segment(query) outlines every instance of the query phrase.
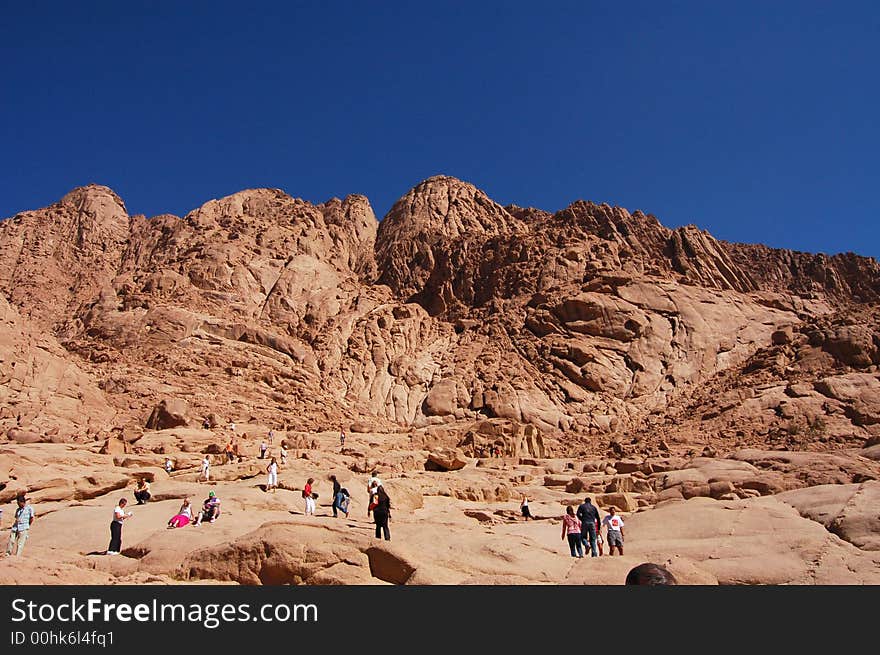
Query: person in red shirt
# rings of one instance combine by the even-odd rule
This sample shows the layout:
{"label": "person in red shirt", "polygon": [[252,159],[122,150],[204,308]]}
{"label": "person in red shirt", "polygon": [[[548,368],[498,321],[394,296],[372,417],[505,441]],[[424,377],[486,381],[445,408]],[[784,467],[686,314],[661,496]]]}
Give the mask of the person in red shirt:
{"label": "person in red shirt", "polygon": [[315,515],[315,510],[316,504],[313,496],[312,485],[314,481],[314,478],[309,478],[302,492],[306,507],[305,512],[306,515]]}

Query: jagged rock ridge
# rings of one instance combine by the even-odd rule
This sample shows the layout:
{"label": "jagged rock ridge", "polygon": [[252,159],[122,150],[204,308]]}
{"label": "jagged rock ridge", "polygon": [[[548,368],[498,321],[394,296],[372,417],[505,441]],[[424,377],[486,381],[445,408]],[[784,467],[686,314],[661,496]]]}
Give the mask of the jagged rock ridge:
{"label": "jagged rock ridge", "polygon": [[[571,447],[597,447],[623,434],[638,432],[709,384],[720,384],[773,344],[774,333],[807,325],[860,303],[875,304],[880,296],[880,268],[875,260],[848,255],[824,256],[721,242],[693,226],[670,230],[645,213],[578,200],[557,214],[496,203],[471,184],[442,175],[417,184],[378,224],[366,197],[353,195],[315,206],[276,189],[247,190],[208,203],[184,216],[132,217],[112,190],[94,185],[75,190],[47,209],[18,214],[0,225],[0,287],[15,317],[64,345],[60,352],[104,392],[103,401],[113,408],[103,423],[143,423],[163,396],[185,397],[195,417],[219,411],[308,429],[360,422],[389,429],[503,418],[534,425]],[[842,335],[820,373],[855,371],[876,375],[876,327]],[[873,433],[873,424],[857,418],[835,428],[862,439]],[[4,428],[19,427],[19,400],[12,399],[0,416]],[[59,410],[62,431],[77,432],[85,423]],[[52,401],[40,412],[52,416]]]}

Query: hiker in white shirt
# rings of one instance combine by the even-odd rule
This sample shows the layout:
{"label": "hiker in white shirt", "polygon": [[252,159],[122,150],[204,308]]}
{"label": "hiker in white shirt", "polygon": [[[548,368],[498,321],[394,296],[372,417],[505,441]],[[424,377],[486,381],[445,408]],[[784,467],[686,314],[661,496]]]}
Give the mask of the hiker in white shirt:
{"label": "hiker in white shirt", "polygon": [[609,555],[613,555],[615,546],[616,546],[621,556],[623,555],[624,523],[622,517],[616,515],[616,510],[612,505],[609,509],[609,514],[603,519],[602,524],[607,527],[607,536],[606,540],[609,546]]}
{"label": "hiker in white shirt", "polygon": [[205,482],[209,481],[210,460],[207,454],[201,462],[201,474]]}
{"label": "hiker in white shirt", "polygon": [[268,479],[267,484],[266,491],[271,491],[275,492],[277,488],[278,483],[277,478],[277,463],[275,457],[272,457],[270,462],[267,467]]}
{"label": "hiker in white shirt", "polygon": [[133,516],[132,512],[125,512],[125,508],[127,504],[127,500],[123,497],[114,509],[113,516],[110,526],[111,539],[106,554],[109,555],[117,555],[121,553],[122,531],[123,521]]}

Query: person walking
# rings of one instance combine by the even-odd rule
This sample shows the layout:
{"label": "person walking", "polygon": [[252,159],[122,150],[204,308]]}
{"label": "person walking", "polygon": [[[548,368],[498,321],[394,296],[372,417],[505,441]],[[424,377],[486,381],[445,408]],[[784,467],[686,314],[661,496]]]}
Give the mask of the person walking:
{"label": "person walking", "polygon": [[134,493],[134,497],[139,505],[145,504],[151,497],[149,482],[144,478],[140,478]]}
{"label": "person walking", "polygon": [[266,491],[270,491],[275,492],[277,488],[277,463],[275,457],[272,457],[270,462],[267,468],[268,478]]}
{"label": "person walking", "polygon": [[271,429],[268,432],[268,442],[270,446],[273,444],[274,436],[274,429],[269,428]]}
{"label": "person walking", "polygon": [[344,448],[345,441],[346,437],[344,430],[340,430],[340,448]]}
{"label": "person walking", "polygon": [[563,517],[562,528],[562,541],[568,539],[571,555],[572,557],[583,558],[581,530],[581,522],[576,516],[572,506],[566,506],[566,513]]}
{"label": "person walking", "polygon": [[127,504],[127,499],[122,498],[114,509],[113,516],[110,526],[111,539],[105,555],[119,555],[121,551],[123,521],[131,518],[134,514],[130,511],[125,513],[125,508]]}
{"label": "person walking", "polygon": [[233,445],[233,441],[231,438],[227,443],[225,447],[225,453],[227,457],[227,462],[231,464],[234,460]]}
{"label": "person walking", "polygon": [[581,522],[582,530],[583,543],[585,550],[588,544],[591,552],[591,557],[597,557],[597,528],[600,518],[598,510],[591,502],[590,498],[586,497],[583,504],[578,507],[576,515]]}
{"label": "person walking", "polygon": [[305,501],[305,515],[315,515],[315,510],[316,506],[315,499],[315,495],[312,489],[312,485],[314,481],[314,478],[308,478],[307,482],[303,489],[302,494]]}
{"label": "person walking", "polygon": [[287,451],[285,447],[285,444],[282,440],[282,443],[280,447],[280,462],[281,466],[286,464],[287,456]]}
{"label": "person walking", "polygon": [[209,481],[210,464],[210,460],[208,455],[206,454],[203,459],[201,463],[201,478],[204,478],[205,483]]}
{"label": "person walking", "polygon": [[262,441],[260,445],[260,453],[259,457],[260,459],[264,459],[266,455],[268,448],[266,441]]}
{"label": "person walking", "polygon": [[28,504],[28,500],[24,494],[21,494],[16,497],[17,504],[6,552],[8,556],[20,556],[23,550],[29,536],[29,529],[35,519],[35,513],[32,507]]}
{"label": "person walking", "polygon": [[333,502],[332,509],[334,518],[338,518],[338,511],[342,511],[348,519],[348,512],[346,500],[347,492],[343,494],[343,490],[335,475],[330,475],[330,479],[333,484]]}
{"label": "person walking", "polygon": [[609,555],[613,555],[616,546],[621,556],[623,555],[623,548],[624,532],[623,534],[624,523],[621,517],[616,515],[616,509],[612,505],[609,509],[609,514],[603,519],[602,524],[607,526],[607,541],[609,548]]}
{"label": "person walking", "polygon": [[390,540],[390,532],[388,524],[391,517],[391,501],[383,486],[379,485],[376,489],[376,504],[373,510],[373,515],[376,527],[375,532],[375,538],[381,538],[383,531],[385,540]]}

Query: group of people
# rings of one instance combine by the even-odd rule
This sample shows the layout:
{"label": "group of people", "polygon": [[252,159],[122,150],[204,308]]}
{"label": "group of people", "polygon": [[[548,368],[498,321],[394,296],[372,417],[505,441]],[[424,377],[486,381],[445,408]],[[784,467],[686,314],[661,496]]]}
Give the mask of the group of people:
{"label": "group of people", "polygon": [[[391,518],[391,499],[378,476],[378,471],[373,470],[367,484],[368,501],[367,506],[367,517],[372,517],[376,526],[376,539],[384,536],[385,540],[390,540],[389,522]],[[338,518],[340,511],[347,519],[350,513],[351,495],[349,491],[342,486],[335,475],[330,475],[329,478],[332,483],[332,509],[334,518]],[[305,515],[315,515],[318,493],[314,491],[315,478],[309,477],[301,492],[305,505]]]}
{"label": "group of people", "polygon": [[[616,547],[619,555],[623,555],[624,525],[623,519],[618,515],[614,506],[609,507],[609,513],[604,519],[600,519],[598,508],[593,504],[588,496],[575,512],[572,506],[568,506],[562,521],[562,541],[568,540],[571,556],[582,558],[588,547],[592,557],[603,556],[603,545],[604,541],[601,532],[602,527],[606,528],[606,537],[609,548],[609,555],[613,555]],[[530,512],[528,496],[523,495],[520,506],[522,515],[526,520],[535,518]]]}
{"label": "group of people", "polygon": [[623,555],[623,533],[624,523],[622,517],[618,516],[614,506],[609,507],[609,514],[600,522],[599,511],[588,496],[576,511],[569,504],[562,521],[562,540],[567,539],[572,557],[583,558],[585,550],[589,548],[592,558],[602,555],[602,542],[601,527],[606,527],[606,538],[609,548],[609,555],[613,555],[616,547],[619,555]]}

